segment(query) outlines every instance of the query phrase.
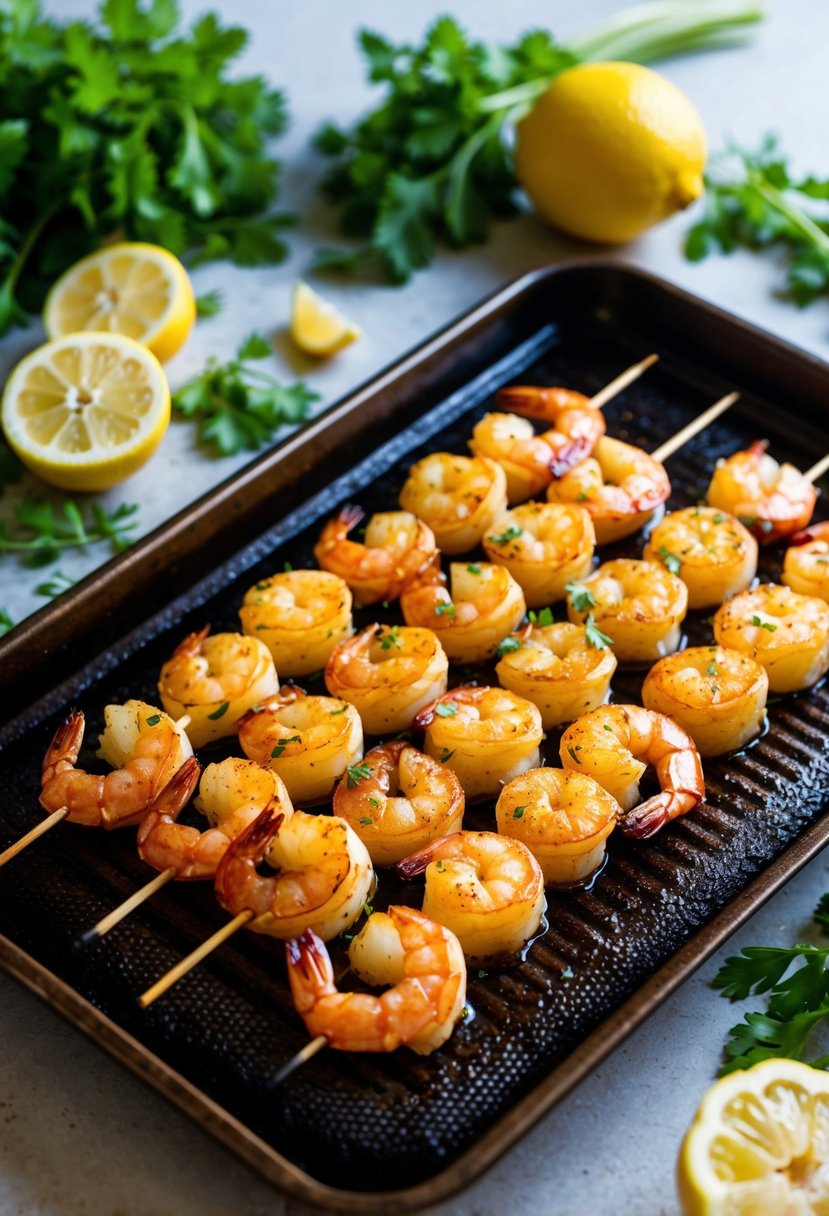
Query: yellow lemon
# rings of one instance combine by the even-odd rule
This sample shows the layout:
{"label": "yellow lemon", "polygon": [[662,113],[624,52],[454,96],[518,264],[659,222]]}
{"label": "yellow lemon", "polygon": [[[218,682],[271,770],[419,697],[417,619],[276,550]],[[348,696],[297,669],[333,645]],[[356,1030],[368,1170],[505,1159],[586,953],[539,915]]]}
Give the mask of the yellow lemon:
{"label": "yellow lemon", "polygon": [[119,483],[142,467],[158,447],[170,420],[170,394],[165,374],[158,360],[147,348],[122,334],[76,333],[46,343],[27,355],[13,370],[7,382],[0,407],[0,418],[7,440],[23,463],[46,482],[67,490],[100,492]]}
{"label": "yellow lemon", "polygon": [[678,1163],[678,1185],[683,1216],[806,1216],[829,1211],[829,1074],[789,1059],[768,1059],[744,1071],[735,1072],[715,1083],[704,1099],[681,1148]]}
{"label": "yellow lemon", "polygon": [[540,214],[554,226],[585,240],[622,244],[691,203],[702,193],[707,144],[703,123],[687,96],[670,81],[648,68],[631,63],[609,62],[579,65],[558,76],[517,128],[516,175]]}
{"label": "yellow lemon", "polygon": [[44,310],[43,322],[48,336],[54,338],[81,330],[122,334],[146,345],[161,362],[169,360],[186,341],[196,317],[195,297],[187,273],[179,260],[162,247],[138,242],[125,242],[104,247],[74,264],[57,281],[49,293]]}
{"label": "yellow lemon", "polygon": [[351,323],[333,306],[302,281],[297,281],[293,292],[290,331],[292,339],[303,352],[320,357],[332,355],[359,338],[362,332],[359,327]]}

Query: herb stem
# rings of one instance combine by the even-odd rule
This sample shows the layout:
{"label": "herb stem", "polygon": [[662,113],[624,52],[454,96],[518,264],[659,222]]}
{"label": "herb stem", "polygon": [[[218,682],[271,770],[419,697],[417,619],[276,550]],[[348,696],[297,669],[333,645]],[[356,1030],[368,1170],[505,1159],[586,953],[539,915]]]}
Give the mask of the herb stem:
{"label": "herb stem", "polygon": [[750,185],[768,204],[789,220],[799,231],[808,242],[829,253],[829,235],[802,209],[788,200],[778,188],[758,179],[757,175],[752,174],[749,179]]}
{"label": "herb stem", "polygon": [[740,38],[740,27],[758,22],[764,17],[763,5],[755,0],[664,0],[664,2],[643,4],[623,11],[569,44],[571,50],[581,58],[589,60],[622,59],[645,63],[669,56],[707,48]]}

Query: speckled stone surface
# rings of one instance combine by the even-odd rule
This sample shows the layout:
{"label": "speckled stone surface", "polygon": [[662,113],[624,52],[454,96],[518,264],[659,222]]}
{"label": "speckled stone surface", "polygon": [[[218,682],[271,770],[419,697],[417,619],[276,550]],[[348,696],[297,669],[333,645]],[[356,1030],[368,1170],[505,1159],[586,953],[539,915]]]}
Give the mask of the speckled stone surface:
{"label": "speckled stone surface", "polygon": [[[358,23],[414,38],[442,7],[430,0],[406,3],[262,0],[217,0],[212,6],[247,25],[255,35],[241,67],[266,73],[289,90],[293,123],[275,150],[286,163],[283,202],[303,215],[303,233],[292,235],[292,260],[281,267],[243,272],[217,263],[196,272],[197,291],[220,287],[227,302],[221,317],[200,324],[189,345],[168,368],[174,386],[199,369],[208,353],[226,354],[254,326],[275,336],[274,374],[306,376],[329,403],[519,272],[562,257],[593,252],[553,235],[531,214],[499,227],[491,243],[463,254],[442,253],[432,269],[401,290],[361,284],[332,284],[325,289],[365,330],[364,340],[321,369],[292,351],[284,335],[291,283],[307,270],[314,245],[333,241],[331,214],[313,193],[322,162],[308,149],[308,137],[325,115],[346,121],[365,105],[368,95],[351,37]],[[297,1210],[5,976],[0,976],[0,1214],[8,1216],[285,1216]],[[724,1034],[741,1015],[707,987],[722,957],[748,943],[787,944],[807,936],[810,910],[829,883],[829,863],[819,857],[506,1158],[470,1190],[434,1211],[442,1216],[494,1216],[509,1211],[566,1216],[676,1216],[672,1169],[679,1140],[717,1065]],[[752,144],[767,130],[778,130],[798,169],[828,170],[823,121],[829,10],[821,0],[769,0],[770,18],[750,47],[671,63],[666,73],[688,91],[701,111],[715,149],[730,135]],[[679,244],[690,219],[681,216],[614,256],[654,271],[824,357],[829,349],[829,322],[824,304],[802,313],[774,296],[781,269],[774,256],[715,258],[695,267],[682,260]],[[245,459],[211,460],[195,448],[190,424],[175,422],[153,462],[110,501],[140,501],[142,531],[148,531],[237,469]],[[547,23],[563,37],[623,7],[608,0],[585,0],[579,5],[529,0],[509,8],[492,0],[457,0],[450,6],[479,36],[509,38],[527,27]],[[17,619],[42,604],[33,587],[43,578],[6,562],[0,571],[0,603]],[[0,374],[40,338],[37,328],[13,333],[0,344]],[[102,552],[61,561],[61,569],[77,578],[107,556]],[[88,15],[90,3],[51,0],[46,7],[56,15]],[[205,6],[185,0],[188,15]]]}

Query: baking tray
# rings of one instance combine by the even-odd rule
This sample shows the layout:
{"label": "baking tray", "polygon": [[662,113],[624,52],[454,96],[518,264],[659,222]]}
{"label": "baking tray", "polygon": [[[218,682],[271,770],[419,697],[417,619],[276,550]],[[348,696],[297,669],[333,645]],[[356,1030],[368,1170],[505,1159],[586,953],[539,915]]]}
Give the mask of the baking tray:
{"label": "baking tray", "polygon": [[[549,928],[522,963],[470,973],[471,1016],[436,1055],[422,1059],[406,1051],[376,1057],[324,1052],[275,1090],[268,1081],[307,1038],[288,998],[279,943],[240,933],[144,1013],[136,995],[226,919],[202,884],[172,884],[106,938],[86,949],[73,948],[78,935],[147,878],[129,831],[104,834],[62,824],[4,868],[0,881],[0,963],[284,1190],[307,1204],[337,1212],[404,1213],[445,1198],[476,1177],[601,1059],[828,839],[829,753],[826,728],[829,695],[826,686],[770,705],[770,731],[744,754],[706,765],[706,805],[645,843],[611,837],[609,864],[590,890],[550,896]],[[429,449],[463,450],[474,421],[506,381],[561,383],[591,393],[633,360],[657,349],[661,362],[606,409],[610,433],[653,448],[728,389],[740,388],[741,402],[669,462],[676,507],[698,500],[715,459],[759,436],[770,437],[774,454],[806,467],[829,446],[829,367],[644,273],[594,262],[569,264],[524,277],[477,308],[15,630],[0,646],[0,692],[20,713],[0,731],[0,848],[36,822],[39,762],[58,721],[72,703],[84,707],[94,739],[105,703],[135,695],[153,701],[156,672],[180,636],[205,622],[233,630],[244,589],[285,562],[307,564],[320,524],[344,502],[357,500],[369,510],[391,506],[410,462]],[[419,889],[382,874],[375,904],[418,901]],[[638,699],[642,672],[613,680],[617,700]],[[711,638],[700,614],[686,622],[691,643]],[[492,826],[491,807],[471,810],[468,826]],[[762,573],[774,578],[780,553],[763,554]],[[557,736],[545,745],[555,764]]]}

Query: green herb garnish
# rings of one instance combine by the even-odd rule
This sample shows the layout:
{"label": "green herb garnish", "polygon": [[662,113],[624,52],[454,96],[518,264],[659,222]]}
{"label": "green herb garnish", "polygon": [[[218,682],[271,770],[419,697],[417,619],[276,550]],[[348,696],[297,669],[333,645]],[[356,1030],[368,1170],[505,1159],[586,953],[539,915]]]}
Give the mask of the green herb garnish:
{"label": "green herb garnish", "polygon": [[295,736],[283,738],[273,749],[271,753],[271,758],[280,758],[288,745],[295,743],[301,743],[302,741],[300,734]]}
{"label": "green herb garnish", "polygon": [[468,572],[474,575],[480,575],[482,572],[480,565],[474,564],[468,564],[466,568]]}
{"label": "green herb garnish", "polygon": [[528,618],[531,623],[541,628],[549,626],[554,623],[553,613],[551,607],[546,607],[537,612],[531,609],[528,613]]}
{"label": "green herb garnish", "polygon": [[392,627],[379,638],[381,651],[387,651],[393,646],[397,648],[402,648],[402,643],[399,637],[398,626]]}
{"label": "green herb garnish", "polygon": [[588,616],[585,622],[585,639],[588,645],[594,648],[601,649],[609,647],[613,644],[613,638],[601,631],[596,625],[591,612]]}
{"label": "green herb garnish", "polygon": [[682,563],[681,558],[670,551],[664,545],[659,547],[658,554],[669,572],[675,575],[679,574]]}
{"label": "green herb garnish", "polygon": [[518,819],[522,818],[526,810],[526,806],[520,806],[514,809],[513,818]]}
{"label": "green herb garnish", "polygon": [[435,712],[439,716],[445,718],[454,717],[457,713],[457,706],[450,702],[439,702],[436,706]]}
{"label": "green herb garnish", "polygon": [[570,582],[566,584],[565,590],[569,597],[572,605],[577,612],[586,612],[596,606],[596,601],[590,589],[582,584]]}
{"label": "green herb garnish", "polygon": [[497,648],[496,654],[499,658],[506,654],[514,652],[523,647],[523,643],[519,638],[512,635],[507,635],[499,644]]}
{"label": "green herb garnish", "polygon": [[354,788],[363,780],[372,777],[372,768],[366,763],[361,762],[347,767],[346,771],[347,775],[347,788]]}
{"label": "green herb garnish", "polygon": [[160,723],[162,719],[161,714],[156,714],[147,718],[146,721],[147,725],[154,727]]}
{"label": "green herb garnish", "polygon": [[440,763],[446,763],[455,753],[456,749],[449,750],[444,748],[443,752],[439,758]]}
{"label": "green herb garnish", "polygon": [[371,817],[366,816],[360,818],[358,822],[363,826],[371,826],[374,822]]}
{"label": "green herb garnish", "polygon": [[503,533],[495,535],[488,536],[487,540],[496,545],[501,546],[505,545],[523,535],[523,528],[514,525],[507,528]]}
{"label": "green herb garnish", "polygon": [[453,619],[456,615],[456,609],[454,603],[450,602],[444,602],[435,606],[435,614],[441,617],[445,616]]}
{"label": "green herb garnish", "polygon": [[115,553],[123,551],[133,542],[130,534],[137,525],[136,514],[139,506],[132,504],[122,504],[108,512],[100,503],[92,502],[87,517],[72,499],[65,499],[59,512],[48,502],[37,499],[26,499],[15,508],[16,528],[0,521],[0,555],[18,553],[26,567],[40,567],[56,561],[61,551],[70,548],[83,548],[107,540]]}
{"label": "green herb garnish", "polygon": [[221,719],[225,715],[229,708],[230,703],[226,701],[213,712],[207,715],[208,719],[213,720]]}
{"label": "green herb garnish", "polygon": [[778,626],[769,622],[764,621],[756,614],[751,617],[751,623],[753,626],[761,628],[771,632],[777,631]]}

